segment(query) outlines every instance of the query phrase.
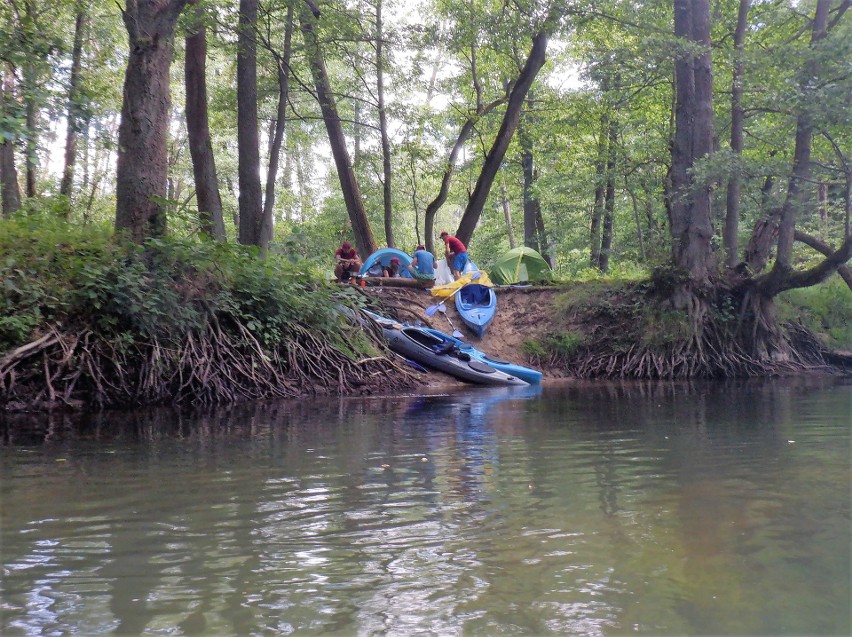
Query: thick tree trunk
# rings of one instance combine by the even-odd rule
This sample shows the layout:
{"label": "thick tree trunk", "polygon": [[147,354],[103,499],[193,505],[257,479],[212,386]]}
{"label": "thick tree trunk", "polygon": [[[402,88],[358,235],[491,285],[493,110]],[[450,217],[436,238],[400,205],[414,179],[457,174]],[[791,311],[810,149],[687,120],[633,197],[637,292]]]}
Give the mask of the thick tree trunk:
{"label": "thick tree trunk", "polygon": [[237,72],[238,160],[239,208],[239,242],[244,245],[253,245],[265,250],[268,246],[268,239],[264,243],[262,234],[263,226],[260,175],[260,158],[258,124],[256,49],[256,33],[258,6],[257,0],[240,0],[240,10],[238,32]]}
{"label": "thick tree trunk", "polygon": [[395,247],[395,242],[393,234],[392,177],[391,166],[391,151],[389,138],[385,100],[384,71],[385,62],[384,55],[384,40],[382,14],[382,0],[377,0],[376,7],[376,57],[377,91],[380,136],[381,140],[383,172],[382,184],[383,188],[383,196],[384,224],[386,243],[387,247]]}
{"label": "thick tree trunk", "polygon": [[[0,190],[2,190],[2,215],[7,218],[21,208],[21,196],[15,159],[13,139],[4,135],[0,137]],[[0,115],[9,118],[14,117],[11,107],[14,103],[14,77],[7,63],[2,63],[2,76],[0,76]]]}
{"label": "thick tree trunk", "polygon": [[152,236],[160,236],[165,232],[166,216],[162,206],[167,184],[167,144],[170,97],[169,86],[169,69],[172,58],[174,32],[178,17],[187,0],[174,0],[156,2],[152,0],[138,0],[126,3],[126,9],[122,12],[125,26],[128,32],[130,49],[124,84],[121,122],[119,126],[116,186],[116,230],[127,232],[131,239],[140,243]]}
{"label": "thick tree trunk", "polygon": [[[38,157],[37,152],[39,140],[38,109],[36,98],[39,80],[32,58],[27,56],[22,63],[23,82],[24,86],[23,96],[27,134],[25,141],[25,188],[27,198],[34,198],[37,194],[37,179]],[[33,30],[40,30],[34,2],[25,2],[26,21]]]}
{"label": "thick tree trunk", "polygon": [[[187,132],[189,149],[192,161],[200,230],[203,235],[218,241],[225,241],[226,237],[220,194],[210,132],[207,104],[206,71],[206,30],[203,13],[195,6],[196,16],[185,39],[185,72]],[[191,5],[197,5],[199,0],[190,0]]]}
{"label": "thick tree trunk", "polygon": [[328,136],[344,199],[349,216],[357,248],[361,255],[369,255],[378,249],[368,220],[356,178],[351,164],[344,134],[341,125],[314,25],[314,19],[303,7],[300,12],[301,27],[317,95]]}
{"label": "thick tree trunk", "polygon": [[[711,245],[712,232],[709,183],[695,183],[692,172],[697,161],[712,153],[713,130],[712,119],[712,71],[710,47],[710,19],[709,0],[674,0],[675,35],[686,40],[685,44],[702,47],[699,55],[680,55],[675,63],[676,105],[675,116],[675,131],[672,153],[670,219],[673,242],[673,264],[687,272],[691,287],[705,285],[715,269]],[[674,299],[677,306],[684,301],[685,297]]]}
{"label": "thick tree trunk", "polygon": [[[744,65],[744,43],[748,20],[750,0],[740,0],[737,23],[734,36],[734,61],[731,91],[731,134],[730,145],[732,153],[737,157],[741,157],[743,146],[744,113],[742,104]],[[739,257],[738,250],[739,215],[740,209],[740,165],[729,177],[726,196],[726,212],[723,242],[726,254],[726,265],[731,268],[737,265]]]}
{"label": "thick tree trunk", "polygon": [[549,34],[540,31],[534,38],[529,56],[510,94],[505,114],[494,142],[486,157],[484,164],[459,225],[456,235],[464,244],[468,245],[483,209],[492,185],[518,124],[523,103],[536,76],[544,64]]}
{"label": "thick tree trunk", "polygon": [[[65,143],[64,164],[62,178],[60,184],[60,194],[68,198],[69,204],[73,193],[73,185],[77,153],[77,143],[81,124],[80,103],[80,82],[84,34],[87,17],[86,11],[83,5],[79,4],[77,10],[75,21],[70,78],[68,94],[66,139]],[[67,218],[71,208],[66,208],[64,217]]]}
{"label": "thick tree trunk", "polygon": [[278,97],[277,114],[270,149],[265,192],[263,218],[268,227],[264,229],[264,234],[272,238],[272,221],[278,168],[286,123],[286,114],[289,97],[289,72],[291,56],[293,21],[293,7],[291,3],[287,9],[284,42],[284,48],[281,59],[277,59]]}

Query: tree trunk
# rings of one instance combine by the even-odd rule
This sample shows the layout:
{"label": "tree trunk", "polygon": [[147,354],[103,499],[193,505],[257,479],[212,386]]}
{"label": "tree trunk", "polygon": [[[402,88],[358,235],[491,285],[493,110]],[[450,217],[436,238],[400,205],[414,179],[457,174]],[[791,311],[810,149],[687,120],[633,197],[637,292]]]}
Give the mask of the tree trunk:
{"label": "tree trunk", "polygon": [[534,153],[535,145],[530,128],[532,121],[532,90],[527,101],[528,106],[519,125],[519,139],[521,147],[521,163],[523,178],[523,211],[524,245],[543,254],[544,238],[539,236],[536,215],[540,210],[538,198],[534,191],[534,187],[537,176]]}
{"label": "tree trunk", "polygon": [[[773,270],[777,275],[783,275],[792,268],[792,252],[796,220],[800,207],[804,204],[805,198],[804,188],[810,176],[811,139],[813,128],[810,111],[805,107],[800,112],[797,118],[797,123],[793,161],[793,169],[788,184],[786,198],[781,210],[776,261]],[[825,37],[830,5],[830,0],[818,0],[812,27],[811,48]],[[803,92],[807,92],[807,88],[819,74],[819,62],[812,57],[804,66],[800,78],[800,85]]]}
{"label": "tree trunk", "polygon": [[601,227],[606,201],[607,167],[607,155],[609,132],[609,112],[604,112],[601,117],[595,168],[595,179],[594,200],[590,228],[590,267],[601,270]]}
{"label": "tree trunk", "polygon": [[[713,128],[712,123],[712,70],[710,52],[710,17],[709,0],[674,0],[675,36],[686,40],[687,45],[700,45],[701,53],[695,56],[683,54],[675,62],[676,103],[675,114],[675,131],[672,150],[671,184],[669,212],[672,238],[672,263],[687,273],[691,289],[706,284],[712,274],[714,265],[711,243],[713,233],[710,206],[710,183],[695,183],[692,172],[697,161],[712,153]],[[686,301],[686,297],[678,294],[674,300],[677,307]]]}
{"label": "tree trunk", "polygon": [[290,3],[287,11],[285,28],[284,47],[281,59],[277,59],[278,97],[277,114],[270,149],[265,193],[263,218],[264,222],[264,233],[271,241],[272,231],[273,210],[275,199],[275,187],[277,179],[277,174],[286,123],[286,114],[289,97],[289,70],[290,66],[293,22],[293,7]]}
{"label": "tree trunk", "polygon": [[[25,107],[25,119],[27,134],[25,141],[25,188],[27,198],[34,198],[37,194],[37,176],[38,158],[37,154],[39,134],[38,125],[38,108],[36,100],[38,81],[37,73],[32,58],[28,55],[22,63],[23,85],[23,99]],[[34,2],[24,2],[26,21],[31,29],[38,32],[40,28],[38,22]]]}
{"label": "tree trunk", "polygon": [[504,214],[504,218],[506,225],[509,244],[510,249],[514,249],[516,244],[512,222],[511,208],[508,198],[505,177],[501,181],[501,197],[502,207]]}
{"label": "tree trunk", "polygon": [[384,55],[384,41],[382,11],[382,0],[376,0],[376,54],[377,94],[383,169],[383,177],[382,181],[383,191],[384,226],[387,247],[395,248],[395,242],[393,234],[392,177],[391,166],[391,151],[389,138],[385,100],[384,71],[385,62]]}
{"label": "tree trunk", "polygon": [[206,29],[203,13],[197,8],[198,0],[190,0],[190,4],[194,5],[195,17],[185,39],[185,72],[187,133],[189,149],[192,161],[200,230],[203,235],[218,241],[225,241],[226,237],[221,200],[210,133],[207,104],[208,100],[206,84]]}
{"label": "tree trunk", "polygon": [[[748,20],[750,0],[740,0],[737,23],[734,36],[734,61],[731,92],[731,138],[730,143],[731,151],[737,158],[741,157],[743,146],[744,113],[742,103],[744,66],[744,43]],[[738,236],[739,228],[741,167],[737,163],[735,172],[730,175],[727,188],[725,225],[723,235],[723,242],[726,254],[726,264],[730,269],[738,264]]]}
{"label": "tree trunk", "polygon": [[600,264],[599,268],[602,273],[607,273],[610,259],[613,235],[613,229],[615,198],[615,183],[617,128],[617,122],[613,116],[609,122],[607,151],[606,184],[603,224],[601,239]]}
{"label": "tree trunk", "polygon": [[169,86],[169,69],[172,58],[175,26],[187,0],[171,0],[167,2],[147,0],[126,3],[126,9],[122,11],[125,26],[128,32],[130,49],[124,84],[121,122],[119,127],[116,184],[116,231],[126,231],[132,240],[140,243],[153,236],[161,236],[165,231],[167,218],[161,204],[166,194],[168,117],[170,101]]}
{"label": "tree trunk", "polygon": [[[849,237],[837,252],[822,263],[806,272],[793,273],[792,254],[797,216],[806,199],[805,187],[810,178],[810,161],[813,126],[809,110],[806,105],[798,114],[792,170],[788,183],[786,197],[778,216],[778,239],[776,260],[772,270],[758,281],[759,291],[770,298],[791,287],[803,287],[820,281],[823,272],[820,268],[832,268],[825,276],[837,269],[837,263],[843,264],[842,256],[850,251],[847,245],[852,245]],[[810,47],[814,48],[827,34],[830,0],[818,0],[812,27]],[[800,75],[800,88],[804,94],[816,78],[820,77],[820,66],[817,58],[811,57],[805,64]],[[850,4],[846,1],[835,18],[834,25]]]}
{"label": "tree trunk", "polygon": [[[21,196],[15,159],[13,139],[8,136],[4,135],[0,139],[0,190],[2,190],[2,215],[7,218],[21,208]],[[8,64],[4,62],[2,66],[3,75],[0,79],[0,115],[6,118],[13,118],[14,92],[14,76]]]}
{"label": "tree trunk", "polygon": [[492,146],[486,157],[483,167],[461,220],[456,235],[467,246],[480,217],[495,177],[520,119],[520,112],[527,94],[537,74],[544,64],[548,38],[547,32],[540,32],[534,38],[529,56],[510,94],[505,114],[499,130]]}
{"label": "tree trunk", "polygon": [[238,157],[239,213],[239,242],[244,245],[253,245],[265,250],[269,245],[262,242],[262,209],[260,175],[260,156],[259,145],[256,52],[256,33],[258,6],[257,0],[240,0],[238,35],[237,74]]}
{"label": "tree trunk", "polygon": [[314,25],[314,19],[303,6],[300,12],[301,27],[317,95],[335,163],[357,248],[362,257],[378,250],[374,239],[348,153],[345,137],[340,122]]}
{"label": "tree trunk", "polygon": [[68,198],[69,207],[65,209],[65,219],[69,217],[77,153],[77,142],[81,125],[80,106],[80,82],[84,34],[87,17],[85,8],[81,2],[76,11],[70,78],[68,94],[66,138],[65,145],[63,174],[60,184],[60,194]]}
{"label": "tree trunk", "polygon": [[462,127],[450,152],[440,186],[438,195],[428,204],[424,213],[424,230],[426,250],[434,253],[434,219],[438,211],[447,198],[451,181],[454,174],[455,166],[458,156],[479,120],[499,105],[505,102],[506,98],[500,98],[485,106],[466,121]]}

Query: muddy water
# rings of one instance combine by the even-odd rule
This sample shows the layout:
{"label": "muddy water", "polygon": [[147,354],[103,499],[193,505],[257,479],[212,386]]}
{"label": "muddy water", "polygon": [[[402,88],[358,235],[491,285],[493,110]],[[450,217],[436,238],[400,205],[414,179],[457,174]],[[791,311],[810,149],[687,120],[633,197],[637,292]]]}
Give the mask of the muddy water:
{"label": "muddy water", "polygon": [[518,390],[473,389],[445,395],[268,403],[202,412],[163,410],[70,417],[6,417],[1,450],[0,634],[295,635],[845,635],[850,633],[850,423],[852,383],[813,380],[728,384],[565,384]]}

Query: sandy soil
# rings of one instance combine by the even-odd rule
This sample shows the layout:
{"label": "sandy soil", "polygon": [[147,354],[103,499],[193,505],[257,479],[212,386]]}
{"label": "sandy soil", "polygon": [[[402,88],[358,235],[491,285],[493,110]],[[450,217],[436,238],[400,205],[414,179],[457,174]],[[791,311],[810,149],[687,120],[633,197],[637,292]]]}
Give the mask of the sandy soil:
{"label": "sandy soil", "polygon": [[[377,298],[386,309],[386,314],[402,322],[417,322],[450,334],[456,328],[466,335],[464,339],[478,349],[496,358],[540,369],[546,378],[558,378],[563,376],[558,369],[549,369],[530,362],[524,354],[522,346],[525,339],[541,336],[548,327],[552,327],[551,306],[555,297],[566,291],[550,288],[497,288],[497,310],[495,318],[481,339],[464,325],[452,300],[446,302],[446,314],[438,312],[429,318],[425,313],[426,308],[440,302],[439,298],[431,296],[427,290],[384,287],[361,288],[365,295]],[[455,384],[454,380],[447,377],[433,382]]]}

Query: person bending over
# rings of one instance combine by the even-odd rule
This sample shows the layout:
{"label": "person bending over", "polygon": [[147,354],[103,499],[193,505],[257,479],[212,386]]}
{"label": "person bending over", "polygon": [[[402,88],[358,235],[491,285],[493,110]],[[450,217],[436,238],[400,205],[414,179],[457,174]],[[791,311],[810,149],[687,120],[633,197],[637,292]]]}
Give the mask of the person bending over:
{"label": "person bending over", "polygon": [[356,251],[349,242],[343,242],[340,248],[335,251],[335,275],[337,282],[343,282],[347,281],[354,275],[358,273],[361,267],[361,261]]}
{"label": "person bending over", "polygon": [[463,243],[457,238],[451,235],[446,231],[442,231],[440,235],[445,244],[445,254],[448,265],[450,265],[453,275],[456,280],[460,278],[468,259],[467,249]]}
{"label": "person bending over", "polygon": [[434,262],[435,262],[433,254],[425,250],[424,245],[418,245],[415,250],[412,257],[412,261],[408,268],[414,279],[426,281],[435,281]]}

